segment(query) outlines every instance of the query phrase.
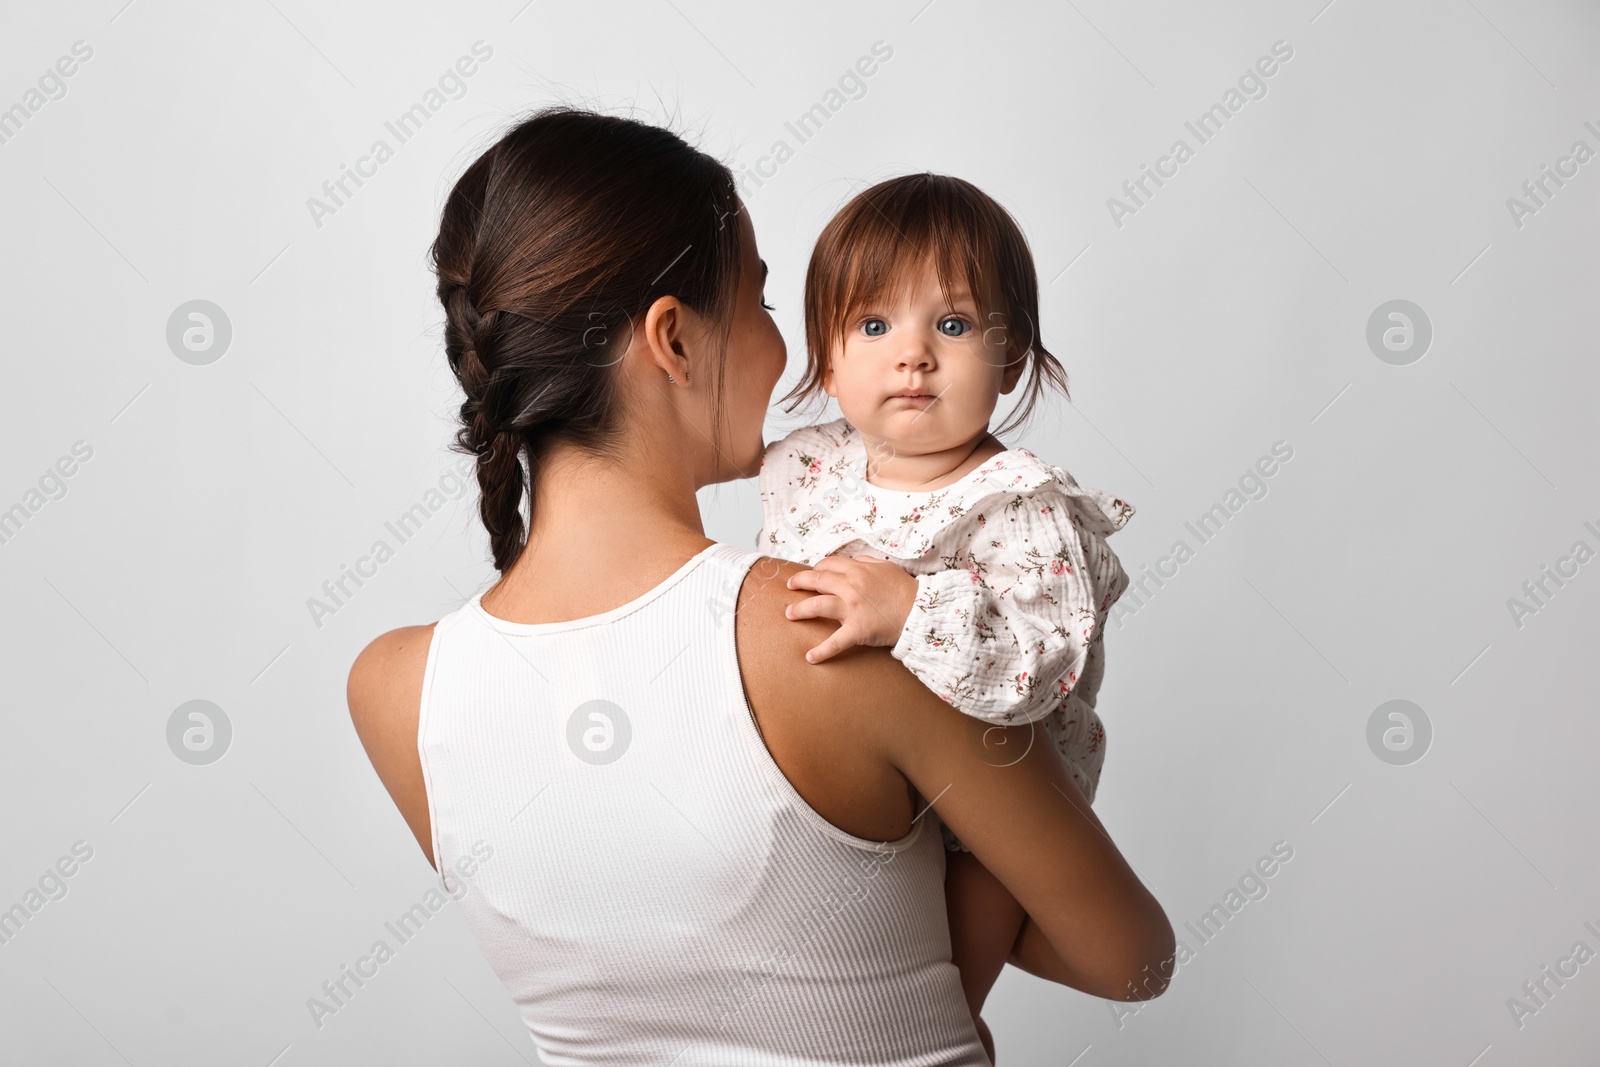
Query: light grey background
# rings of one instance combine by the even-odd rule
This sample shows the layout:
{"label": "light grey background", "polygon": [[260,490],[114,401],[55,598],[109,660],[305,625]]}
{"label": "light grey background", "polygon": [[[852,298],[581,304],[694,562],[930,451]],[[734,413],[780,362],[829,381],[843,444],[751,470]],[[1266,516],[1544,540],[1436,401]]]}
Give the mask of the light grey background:
{"label": "light grey background", "polygon": [[[1137,579],[1185,539],[1194,555],[1111,626],[1101,707],[1110,749],[1097,809],[1195,953],[1165,997],[1121,1018],[1106,1003],[1008,971],[987,1008],[1003,1064],[1568,1064],[1600,1040],[1600,964],[1590,963],[1518,1021],[1507,1001],[1600,927],[1594,666],[1600,563],[1588,562],[1519,620],[1507,602],[1581,540],[1600,550],[1594,371],[1598,161],[1589,161],[1519,224],[1506,202],[1582,141],[1600,151],[1599,12],[1592,4],[1497,0],[1010,4],[914,0],[763,7],[700,0],[366,5],[106,0],[86,5],[10,5],[0,17],[0,108],[16,105],[78,40],[93,54],[0,145],[5,351],[0,506],[29,512],[0,549],[5,624],[2,909],[18,903],[77,841],[94,853],[0,950],[0,1058],[13,1063],[318,1065],[536,1062],[510,1001],[450,904],[321,1027],[306,1004],[436,883],[349,727],[342,686],[352,658],[378,632],[446,614],[491,578],[471,492],[444,505],[338,612],[315,620],[306,603],[447,475],[454,395],[424,257],[444,194],[468,161],[523,109],[561,98],[670,122],[715,154],[749,169],[782,137],[795,154],[748,196],[792,358],[779,395],[801,373],[800,288],[810,244],[830,214],[863,183],[922,168],[968,177],[1012,209],[1033,244],[1042,283],[1042,336],[1070,371],[1074,403],[1053,397],[1019,443],[1139,509],[1111,544]],[[1367,747],[1368,717],[1402,697],[1426,711],[1434,738],[1420,762],[1390,766]],[[1391,366],[1367,346],[1368,316],[1395,298],[1423,308],[1435,336],[1420,361]],[[191,699],[222,707],[233,731],[223,759],[191,766],[168,749],[168,718]],[[208,366],[176,359],[165,336],[174,309],[201,298],[225,310],[232,345]],[[494,53],[405,145],[384,130],[480,39]],[[1185,129],[1280,40],[1293,55],[1207,144]],[[1187,930],[1280,840],[1294,855],[1207,945]],[[805,145],[785,130],[880,40],[893,54]],[[707,533],[749,547],[761,522],[752,481],[703,493]],[[1280,441],[1294,453],[1205,545],[1188,528]],[[1119,227],[1106,203],[1181,137],[1196,154]],[[396,151],[336,212],[314,219],[308,200],[383,137]],[[55,500],[27,494],[78,441],[92,450]],[[769,440],[802,423],[773,411]]]}

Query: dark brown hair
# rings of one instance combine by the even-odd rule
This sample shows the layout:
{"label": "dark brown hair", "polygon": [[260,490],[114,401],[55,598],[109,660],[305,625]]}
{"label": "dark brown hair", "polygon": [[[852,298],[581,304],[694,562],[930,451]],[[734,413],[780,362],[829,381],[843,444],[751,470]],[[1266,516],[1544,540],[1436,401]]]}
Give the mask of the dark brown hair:
{"label": "dark brown hair", "polygon": [[956,280],[965,281],[986,324],[997,314],[1006,332],[1008,363],[1025,359],[1028,373],[1022,399],[996,436],[1026,422],[1047,382],[1069,397],[1066,371],[1038,339],[1038,285],[1030,248],[1016,223],[1001,205],[970,183],[952,176],[918,173],[884,181],[857,194],[829,222],[817,240],[806,274],[804,308],[808,361],[805,376],[782,400],[792,401],[786,412],[822,394],[822,381],[832,349],[843,341],[850,319],[871,304],[896,298],[913,283],[930,257],[947,300]]}
{"label": "dark brown hair", "polygon": [[[631,338],[632,328],[655,299],[668,294],[725,327],[730,325],[741,267],[737,193],[729,169],[667,130],[633,120],[556,106],[523,119],[467,168],[448,196],[431,254],[445,315],[444,340],[448,360],[465,394],[453,450],[476,456],[482,518],[497,570],[505,572],[523,551],[527,532],[519,507],[527,495],[531,525],[540,459],[553,441],[566,441],[597,455],[612,455],[619,436],[619,379],[613,370]],[[718,373],[713,416],[720,429],[723,375]]]}

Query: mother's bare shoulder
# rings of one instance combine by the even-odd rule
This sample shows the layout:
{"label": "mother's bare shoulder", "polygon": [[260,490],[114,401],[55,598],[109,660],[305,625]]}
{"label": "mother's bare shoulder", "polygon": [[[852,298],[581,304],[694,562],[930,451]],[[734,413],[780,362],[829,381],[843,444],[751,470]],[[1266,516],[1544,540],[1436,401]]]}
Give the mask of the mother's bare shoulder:
{"label": "mother's bare shoulder", "polygon": [[352,722],[373,767],[430,861],[434,863],[428,806],[417,743],[423,681],[434,624],[402,627],[382,634],[367,645],[353,663],[347,681],[347,702]]}
{"label": "mother's bare shoulder", "polygon": [[[784,609],[816,595],[808,590],[787,588],[788,577],[807,569],[805,564],[764,556],[751,565],[739,593],[737,607],[739,656],[748,691],[753,680],[778,695],[801,696],[814,714],[827,717],[857,716],[865,706],[873,707],[880,713],[874,718],[894,718],[923,709],[948,707],[911,675],[885,648],[852,648],[817,665],[807,662],[804,655],[836,631],[838,623],[828,618],[788,619]],[[863,730],[867,724],[852,719],[852,725]]]}

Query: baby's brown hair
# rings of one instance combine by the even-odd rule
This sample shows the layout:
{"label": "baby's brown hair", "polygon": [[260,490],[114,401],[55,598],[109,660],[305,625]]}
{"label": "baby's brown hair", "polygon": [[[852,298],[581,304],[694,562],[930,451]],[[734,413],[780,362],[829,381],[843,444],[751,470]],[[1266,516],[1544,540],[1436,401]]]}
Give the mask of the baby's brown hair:
{"label": "baby's brown hair", "polygon": [[997,316],[1007,342],[1007,362],[1026,361],[1022,398],[996,436],[1026,422],[1047,383],[1056,386],[1070,400],[1066,371],[1038,339],[1038,284],[1031,251],[1016,222],[1000,204],[969,182],[951,176],[921,173],[882,181],[853,197],[823,229],[810,259],[805,282],[804,311],[808,364],[803,378],[779,403],[793,400],[786,412],[821,394],[830,351],[844,340],[849,319],[871,303],[894,299],[913,283],[924,261],[931,258],[947,300],[954,283],[964,280],[990,330]]}

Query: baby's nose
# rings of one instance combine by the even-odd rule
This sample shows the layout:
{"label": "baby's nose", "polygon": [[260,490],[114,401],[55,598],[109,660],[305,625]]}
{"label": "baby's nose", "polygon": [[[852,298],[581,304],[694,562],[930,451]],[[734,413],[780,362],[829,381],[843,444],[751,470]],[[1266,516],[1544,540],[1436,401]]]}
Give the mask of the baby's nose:
{"label": "baby's nose", "polygon": [[899,365],[902,368],[928,367],[932,365],[932,352],[924,342],[917,341],[909,344],[900,352]]}

